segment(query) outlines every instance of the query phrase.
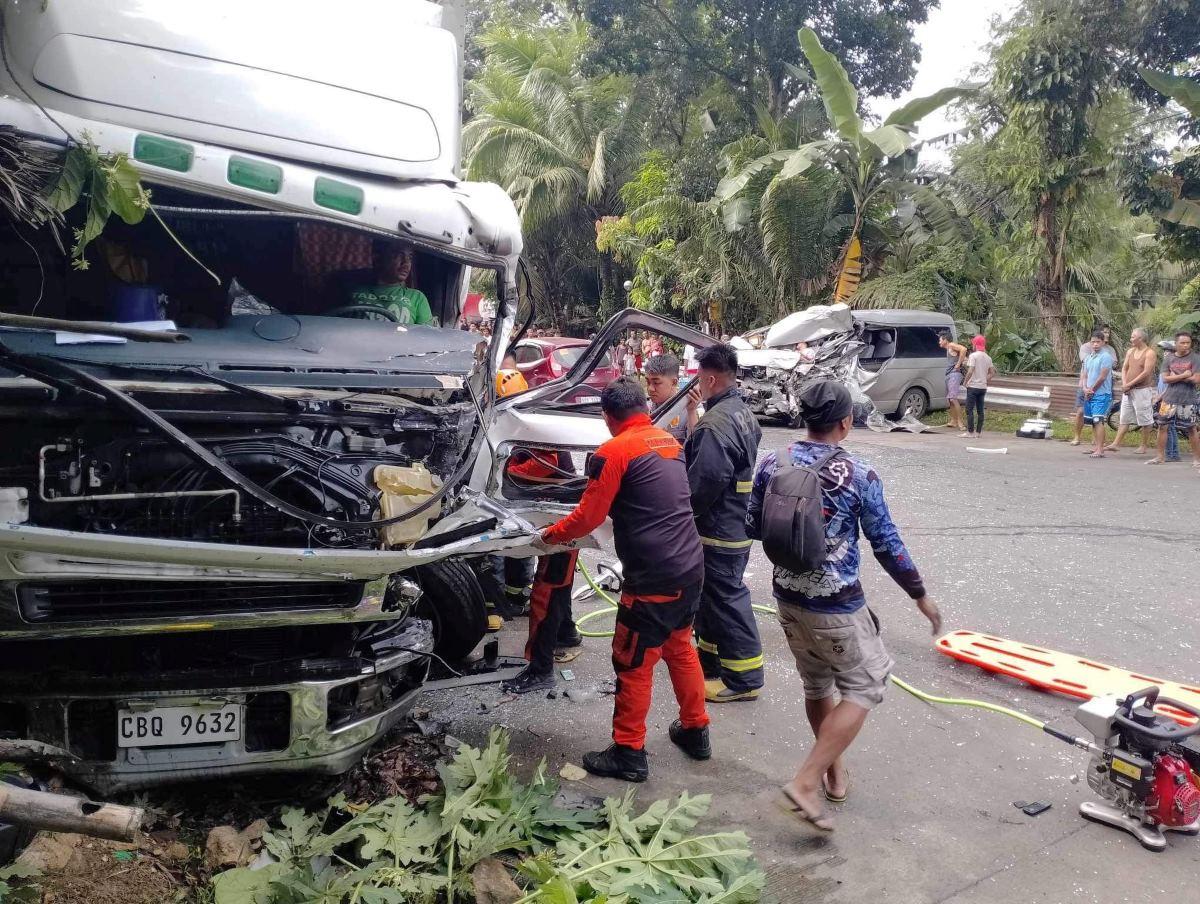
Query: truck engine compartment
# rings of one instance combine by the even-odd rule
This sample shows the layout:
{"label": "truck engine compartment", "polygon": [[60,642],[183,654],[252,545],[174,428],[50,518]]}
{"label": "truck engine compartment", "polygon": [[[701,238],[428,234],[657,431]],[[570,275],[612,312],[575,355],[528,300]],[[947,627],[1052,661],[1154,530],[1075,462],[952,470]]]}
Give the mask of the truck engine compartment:
{"label": "truck engine compartment", "polygon": [[[229,205],[166,188],[155,192],[176,236],[219,278],[213,281],[153,219],[107,231],[87,270],[72,269],[45,229],[26,250],[14,238],[0,276],[9,312],[75,320],[113,320],[113,300],[132,271],[150,282],[159,319],[172,321],[185,341],[147,342],[53,330],[0,328],[0,416],[11,426],[0,464],[0,743],[33,759],[54,759],[71,778],[105,793],[201,775],[343,770],[407,711],[429,672],[437,623],[456,622],[456,643],[483,629],[482,594],[462,558],[323,564],[322,554],[345,550],[351,557],[416,549],[439,520],[457,510],[478,449],[490,387],[483,337],[454,329],[465,266],[415,247],[409,283],[428,298],[433,324],[404,323],[345,302],[347,288],[370,278],[371,255],[392,239],[330,223]],[[459,530],[458,539],[487,528],[487,520]],[[100,552],[82,549],[106,538],[115,542]]]}

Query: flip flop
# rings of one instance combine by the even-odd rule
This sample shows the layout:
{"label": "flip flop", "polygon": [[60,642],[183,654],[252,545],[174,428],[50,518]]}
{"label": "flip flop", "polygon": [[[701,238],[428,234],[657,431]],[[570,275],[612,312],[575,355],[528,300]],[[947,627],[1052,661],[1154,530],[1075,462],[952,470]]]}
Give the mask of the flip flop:
{"label": "flip flop", "polygon": [[784,790],[779,789],[783,799],[778,803],[786,812],[798,818],[823,832],[832,832],[834,827],[827,814],[823,811],[811,815],[804,807],[799,804]]}
{"label": "flip flop", "polygon": [[845,770],[846,776],[846,792],[839,796],[832,795],[829,791],[826,777],[822,776],[821,784],[823,793],[827,801],[831,803],[843,803],[847,800],[850,783],[850,774],[849,769]]}
{"label": "flip flop", "polygon": [[570,648],[561,648],[555,651],[554,658],[555,662],[561,664],[569,663],[580,657],[583,651],[581,647],[574,647]]}

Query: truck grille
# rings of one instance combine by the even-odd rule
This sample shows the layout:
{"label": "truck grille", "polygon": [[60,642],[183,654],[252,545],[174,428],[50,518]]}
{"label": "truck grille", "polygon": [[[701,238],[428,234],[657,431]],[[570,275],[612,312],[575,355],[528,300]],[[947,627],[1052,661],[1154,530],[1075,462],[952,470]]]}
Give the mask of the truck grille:
{"label": "truck grille", "polygon": [[130,619],[237,613],[352,608],[360,602],[365,586],[360,582],[132,581],[126,580],[93,580],[73,582],[23,583],[17,586],[17,597],[22,617],[29,622],[72,622],[99,619]]}

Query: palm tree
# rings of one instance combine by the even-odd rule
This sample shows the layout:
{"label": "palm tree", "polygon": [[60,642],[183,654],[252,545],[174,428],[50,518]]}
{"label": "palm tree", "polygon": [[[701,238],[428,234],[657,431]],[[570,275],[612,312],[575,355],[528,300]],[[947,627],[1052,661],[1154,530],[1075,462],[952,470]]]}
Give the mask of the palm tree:
{"label": "palm tree", "polygon": [[[594,236],[597,222],[621,211],[619,189],[636,164],[641,152],[645,112],[631,81],[620,77],[587,78],[578,68],[588,41],[584,23],[572,22],[550,27],[520,28],[497,26],[483,33],[478,40],[487,57],[480,74],[469,83],[469,102],[473,115],[464,128],[468,178],[499,182],[516,202],[533,260],[542,257],[542,284],[550,285],[557,275],[545,271],[562,266],[561,254],[539,246],[549,243],[590,253],[591,259],[568,262],[598,270],[603,291],[614,292],[611,259],[595,257]],[[546,299],[557,314],[564,312],[568,320],[576,298],[551,289]]]}
{"label": "palm tree", "polygon": [[858,95],[840,62],[824,48],[810,27],[799,32],[800,45],[811,67],[834,137],[810,141],[793,148],[771,150],[742,163],[735,158],[746,148],[732,148],[732,164],[715,192],[730,229],[741,229],[755,214],[772,269],[799,294],[808,295],[835,282],[834,300],[847,301],[853,297],[864,270],[864,249],[910,185],[916,122],[929,113],[975,89],[968,87],[947,88],[928,97],[914,99],[896,110],[878,128],[868,129],[858,113]]}

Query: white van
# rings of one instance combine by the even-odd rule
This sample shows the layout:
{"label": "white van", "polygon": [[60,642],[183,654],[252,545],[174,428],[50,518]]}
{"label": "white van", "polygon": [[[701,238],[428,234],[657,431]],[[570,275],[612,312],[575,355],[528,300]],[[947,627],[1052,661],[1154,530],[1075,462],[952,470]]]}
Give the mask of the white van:
{"label": "white van", "polygon": [[934,312],[895,309],[853,311],[854,321],[862,327],[862,339],[867,348],[859,356],[859,365],[876,376],[865,392],[884,414],[902,415],[907,411],[919,418],[932,411],[948,408],[945,379],[947,354],[939,345],[938,334],[945,331],[956,337],[956,329],[951,316]]}

